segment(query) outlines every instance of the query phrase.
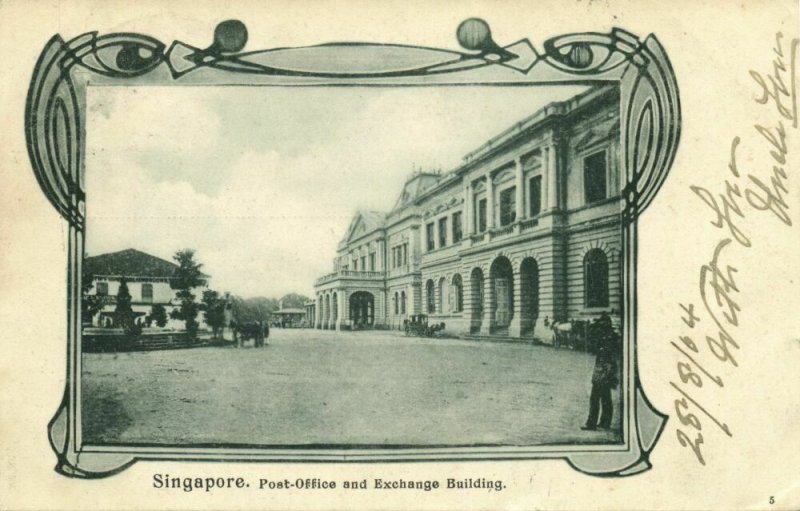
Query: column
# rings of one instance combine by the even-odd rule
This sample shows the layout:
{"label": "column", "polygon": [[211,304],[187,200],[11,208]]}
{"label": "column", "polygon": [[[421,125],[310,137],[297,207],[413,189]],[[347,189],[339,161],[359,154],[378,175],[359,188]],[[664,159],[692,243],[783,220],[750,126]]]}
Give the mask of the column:
{"label": "column", "polygon": [[494,296],[495,292],[494,286],[491,277],[490,278],[491,271],[487,271],[484,277],[484,290],[483,317],[480,332],[483,335],[487,335],[491,334],[494,326],[495,320],[494,316],[495,312]]}
{"label": "column", "polygon": [[452,245],[454,242],[453,218],[453,214],[458,210],[455,210],[447,215],[447,237],[448,245]]}
{"label": "column", "polygon": [[487,230],[491,231],[495,225],[494,202],[494,197],[493,182],[491,174],[487,174],[486,178],[487,200]]}
{"label": "column", "polygon": [[558,175],[556,145],[553,143],[549,146],[548,155],[548,174],[549,174],[547,190],[548,200],[548,207],[551,209],[558,209],[558,183],[559,179]]}
{"label": "column", "polygon": [[513,298],[513,304],[512,308],[513,314],[509,327],[509,337],[521,337],[521,331],[522,301],[522,297],[521,274],[518,267],[513,269],[513,282],[512,286]]}
{"label": "column", "polygon": [[412,292],[409,298],[409,315],[419,315],[423,309],[422,304],[423,295],[422,290],[423,285],[419,282],[412,282]]}
{"label": "column", "polygon": [[524,220],[526,208],[524,206],[524,180],[521,156],[515,159],[515,167],[516,213],[516,219],[518,222]]}
{"label": "column", "polygon": [[464,233],[464,237],[468,237],[474,232],[473,207],[472,201],[473,201],[472,185],[471,181],[468,181],[465,187],[464,196],[464,218],[462,224],[462,228]]}
{"label": "column", "polygon": [[317,297],[315,311],[315,328],[320,329],[322,328],[322,319],[321,315],[322,311],[322,299],[320,294],[318,294]]}
{"label": "column", "polygon": [[341,330],[341,326],[345,317],[344,313],[345,311],[344,302],[345,304],[345,293],[342,289],[337,292],[337,302],[336,306],[337,314],[336,321],[334,327],[337,330]]}

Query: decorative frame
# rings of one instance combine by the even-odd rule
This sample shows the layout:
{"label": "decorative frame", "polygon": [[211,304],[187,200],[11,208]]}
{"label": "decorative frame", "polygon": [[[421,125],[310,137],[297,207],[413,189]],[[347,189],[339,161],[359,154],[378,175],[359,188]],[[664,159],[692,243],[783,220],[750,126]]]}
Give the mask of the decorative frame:
{"label": "decorative frame", "polygon": [[[25,110],[25,129],[31,166],[44,194],[69,225],[67,281],[67,346],[66,387],[61,405],[49,425],[49,439],[58,459],[55,470],[69,477],[94,478],[115,474],[138,460],[293,461],[339,462],[354,461],[418,461],[564,458],[578,471],[597,476],[616,477],[640,473],[650,468],[649,456],[667,420],[649,403],[640,384],[636,356],[636,317],[637,219],[654,198],[665,179],[677,150],[680,132],[680,105],[676,80],[665,51],[653,34],[642,40],[619,28],[607,33],[583,33],[558,36],[545,41],[543,53],[538,53],[526,38],[501,48],[493,39],[487,23],[474,17],[459,24],[456,38],[465,51],[387,44],[337,43],[297,48],[282,48],[244,52],[248,31],[242,22],[230,19],[216,26],[213,43],[204,50],[176,41],[168,47],[151,37],[133,33],[99,34],[93,31],[65,41],[57,34],[46,44],[34,68]],[[142,447],[94,446],[82,443],[80,424],[81,327],[80,297],[85,228],[85,172],[86,89],[90,85],[332,85],[509,85],[574,83],[579,82],[617,82],[620,89],[621,149],[623,258],[624,320],[624,396],[623,445],[507,447],[329,448],[298,448],[163,446]]]}

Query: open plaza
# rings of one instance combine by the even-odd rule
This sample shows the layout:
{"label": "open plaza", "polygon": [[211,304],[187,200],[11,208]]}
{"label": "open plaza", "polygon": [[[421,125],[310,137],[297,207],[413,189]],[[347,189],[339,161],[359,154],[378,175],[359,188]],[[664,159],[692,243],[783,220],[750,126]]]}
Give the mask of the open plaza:
{"label": "open plaza", "polygon": [[351,445],[374,446],[422,445],[527,445],[620,442],[620,391],[613,391],[615,417],[610,430],[581,431],[587,413],[594,357],[584,352],[530,344],[407,337],[396,331],[339,332],[308,329],[274,329],[265,348],[208,347],[195,349],[114,353],[85,353],[82,357],[82,432],[86,444],[146,444]]}

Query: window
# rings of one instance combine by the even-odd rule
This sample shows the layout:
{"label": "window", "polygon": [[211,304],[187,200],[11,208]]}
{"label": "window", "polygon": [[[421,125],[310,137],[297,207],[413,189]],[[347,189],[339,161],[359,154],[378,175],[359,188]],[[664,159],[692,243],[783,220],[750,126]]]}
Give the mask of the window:
{"label": "window", "polygon": [[396,291],[393,298],[394,309],[394,313],[396,316],[399,312],[399,296],[397,292]]}
{"label": "window", "polygon": [[435,247],[434,242],[434,224],[429,222],[426,226],[426,230],[427,250],[430,251],[434,250]]}
{"label": "window", "polygon": [[609,303],[608,274],[608,263],[605,253],[600,249],[593,249],[586,253],[584,260],[584,277],[585,299],[586,307],[607,307]]}
{"label": "window", "polygon": [[366,256],[361,256],[361,259],[360,266],[363,272],[367,270],[366,261]]}
{"label": "window", "polygon": [[143,283],[141,287],[141,298],[143,302],[153,302],[153,285],[148,283]]}
{"label": "window", "polygon": [[369,271],[375,271],[375,266],[376,258],[375,253],[370,253],[369,256]]}
{"label": "window", "polygon": [[438,223],[439,237],[439,248],[447,246],[447,216],[439,219]]}
{"label": "window", "polygon": [[535,176],[530,179],[529,184],[529,212],[531,217],[538,215],[541,211],[541,184],[542,180],[541,176]]}
{"label": "window", "polygon": [[453,288],[453,292],[454,306],[453,308],[454,312],[463,312],[463,286],[462,279],[460,274],[456,274],[453,278],[452,284]]}
{"label": "window", "polygon": [[407,264],[406,257],[407,247],[407,243],[393,247],[392,251],[393,263],[393,267],[396,268],[404,266]]}
{"label": "window", "polygon": [[106,282],[98,282],[95,284],[96,288],[96,294],[99,295],[104,296],[108,295],[108,283]]}
{"label": "window", "polygon": [[505,226],[514,222],[516,218],[516,187],[510,187],[500,192],[500,225]]}
{"label": "window", "polygon": [[477,232],[484,232],[487,227],[487,200],[484,198],[478,200],[477,205],[477,218],[476,216],[477,224]]}
{"label": "window", "polygon": [[358,271],[358,260],[356,257],[353,261],[353,267],[354,271]]}
{"label": "window", "polygon": [[405,291],[401,291],[400,298],[400,313],[405,315],[406,311],[406,296]]}
{"label": "window", "polygon": [[426,284],[426,293],[427,313],[435,313],[435,301],[434,288],[434,284],[432,280],[428,280]]}
{"label": "window", "polygon": [[606,152],[602,151],[589,156],[584,159],[584,181],[585,201],[587,204],[607,198],[606,177]]}
{"label": "window", "polygon": [[452,219],[453,243],[457,243],[461,240],[463,235],[462,228],[462,212],[457,212],[453,214]]}

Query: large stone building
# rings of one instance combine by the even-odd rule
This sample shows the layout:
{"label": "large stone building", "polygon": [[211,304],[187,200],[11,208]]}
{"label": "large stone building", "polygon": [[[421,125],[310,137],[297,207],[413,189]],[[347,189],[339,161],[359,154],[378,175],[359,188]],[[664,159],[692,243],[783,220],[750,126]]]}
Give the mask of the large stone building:
{"label": "large stone building", "polygon": [[465,156],[462,164],[448,173],[416,173],[407,180],[391,212],[358,211],[338,247],[331,272],[315,281],[315,327],[327,329],[377,327],[400,328],[411,315],[427,314],[429,323],[445,323],[447,331],[462,334],[533,338],[548,342],[552,339],[551,321],[588,320],[607,312],[618,326],[621,316],[621,209],[619,163],[619,94],[616,86],[597,86],[568,100],[550,104],[530,115]]}

